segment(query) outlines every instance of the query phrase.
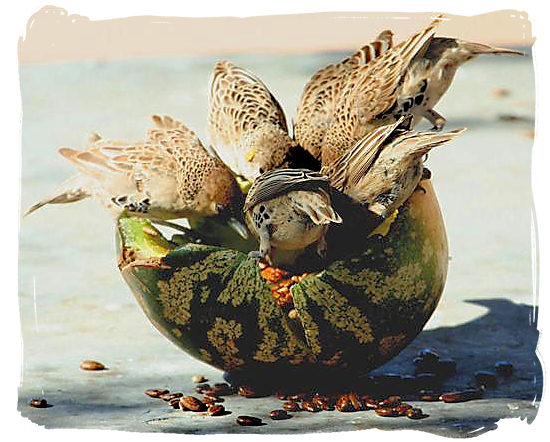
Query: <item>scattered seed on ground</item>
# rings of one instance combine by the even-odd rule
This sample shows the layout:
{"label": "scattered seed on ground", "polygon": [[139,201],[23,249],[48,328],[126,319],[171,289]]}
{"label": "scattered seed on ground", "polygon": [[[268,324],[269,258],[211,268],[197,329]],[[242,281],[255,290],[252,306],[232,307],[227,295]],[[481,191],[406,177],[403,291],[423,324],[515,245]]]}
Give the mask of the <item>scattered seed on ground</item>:
{"label": "scattered seed on ground", "polygon": [[88,371],[97,371],[104,370],[106,367],[100,362],[92,360],[85,360],[81,362],[80,361],[79,367],[80,369]]}

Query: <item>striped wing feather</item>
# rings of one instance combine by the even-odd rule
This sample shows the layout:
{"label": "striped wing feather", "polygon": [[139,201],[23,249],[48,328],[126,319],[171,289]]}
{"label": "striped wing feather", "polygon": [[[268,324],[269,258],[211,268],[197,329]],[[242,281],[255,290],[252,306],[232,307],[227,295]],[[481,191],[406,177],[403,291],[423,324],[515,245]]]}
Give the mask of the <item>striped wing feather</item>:
{"label": "striped wing feather", "polygon": [[286,120],[282,107],[264,83],[252,73],[227,61],[220,61],[215,65],[210,82],[210,106],[208,119],[209,129],[212,138],[219,142],[234,144],[238,143],[246,131],[255,129],[261,123],[270,123],[280,127],[285,131],[288,131]]}
{"label": "striped wing feather", "polygon": [[327,177],[317,172],[306,169],[275,169],[262,175],[255,180],[248,193],[244,206],[245,212],[258,204],[294,190],[310,190],[323,189],[327,191],[329,183]]}
{"label": "striped wing feather", "polygon": [[345,150],[364,135],[364,128],[371,120],[387,111],[394,105],[399,93],[399,88],[410,63],[426,46],[433,37],[436,28],[442,20],[438,18],[428,26],[405,41],[385,52],[373,62],[365,65],[359,65],[351,72],[344,88],[336,109],[334,122],[330,130],[330,136],[325,144],[328,150],[335,146],[341,150]]}
{"label": "striped wing feather", "polygon": [[294,128],[294,137],[297,142],[318,159],[320,155],[320,149],[326,132],[332,121],[335,108],[348,77],[355,67],[368,64],[392,46],[392,32],[386,29],[374,41],[364,46],[353,54],[335,64],[331,64],[318,71],[308,82],[304,88],[298,107]]}

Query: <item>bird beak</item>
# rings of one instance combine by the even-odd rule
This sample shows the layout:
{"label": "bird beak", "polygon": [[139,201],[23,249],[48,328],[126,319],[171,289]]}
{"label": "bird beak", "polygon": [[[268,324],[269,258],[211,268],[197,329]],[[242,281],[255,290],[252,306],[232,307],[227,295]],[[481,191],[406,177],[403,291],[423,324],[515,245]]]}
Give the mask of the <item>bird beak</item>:
{"label": "bird beak", "polygon": [[247,240],[249,237],[248,231],[245,225],[234,217],[230,217],[228,221],[229,226],[235,230],[243,239]]}

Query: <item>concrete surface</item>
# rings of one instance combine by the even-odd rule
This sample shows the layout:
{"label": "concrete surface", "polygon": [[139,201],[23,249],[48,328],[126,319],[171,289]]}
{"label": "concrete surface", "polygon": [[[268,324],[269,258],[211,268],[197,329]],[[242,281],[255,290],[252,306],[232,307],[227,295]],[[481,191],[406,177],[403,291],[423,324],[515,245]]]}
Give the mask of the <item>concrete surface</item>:
{"label": "concrete surface", "polygon": [[[19,406],[22,416],[48,428],[97,428],[147,432],[209,433],[216,432],[249,432],[272,433],[351,430],[375,427],[384,429],[414,428],[448,436],[472,436],[494,428],[501,418],[517,417],[533,421],[542,389],[542,370],[535,353],[538,336],[532,278],[530,169],[535,96],[532,59],[486,57],[465,65],[437,110],[447,117],[450,129],[466,125],[469,129],[454,145],[431,154],[428,162],[444,214],[450,242],[451,258],[448,280],[441,303],[422,334],[396,358],[377,372],[413,373],[412,357],[422,346],[434,346],[443,357],[455,357],[459,373],[445,384],[446,390],[470,385],[474,371],[491,368],[496,360],[508,359],[518,367],[515,375],[487,393],[485,399],[462,404],[422,403],[421,408],[431,416],[421,421],[381,418],[370,412],[344,414],[336,412],[300,413],[288,421],[270,422],[266,414],[279,403],[276,398],[248,399],[230,396],[224,404],[233,413],[223,417],[206,417],[169,410],[163,402],[143,395],[147,388],[164,387],[174,391],[192,392],[191,376],[200,372],[214,382],[222,381],[220,372],[188,357],[162,337],[146,319],[116,270],[112,221],[97,203],[89,201],[65,207],[48,207],[20,222],[20,305],[24,350]],[[58,146],[82,147],[88,132],[97,131],[107,137],[139,140],[149,125],[147,115],[166,112],[181,118],[205,139],[207,79],[216,57],[146,59],[25,66],[21,70],[23,109],[23,138],[22,201],[25,208],[74,171],[55,151]],[[341,57],[337,54],[268,57],[260,54],[230,58],[261,76],[280,99],[290,119],[302,87],[316,68]],[[233,423],[238,414],[252,414],[266,418],[267,426],[244,429]],[[83,359],[98,359],[109,368],[102,372],[84,372],[77,367]],[[45,409],[30,409],[27,401],[36,396],[45,397],[52,406]],[[511,92],[500,99],[490,92],[498,86]],[[502,121],[501,114],[517,115],[517,121]]]}

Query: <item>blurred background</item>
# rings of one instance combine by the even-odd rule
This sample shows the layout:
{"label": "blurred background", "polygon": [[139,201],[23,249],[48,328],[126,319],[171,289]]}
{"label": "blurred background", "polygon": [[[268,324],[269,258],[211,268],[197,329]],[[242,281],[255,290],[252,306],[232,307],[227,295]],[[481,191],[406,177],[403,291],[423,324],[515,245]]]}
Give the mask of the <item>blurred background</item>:
{"label": "blurred background", "polygon": [[[23,210],[55,188],[57,184],[74,173],[73,167],[56,153],[59,147],[85,148],[88,133],[95,131],[107,138],[135,141],[144,138],[152,114],[168,114],[182,120],[207,144],[206,123],[208,78],[215,62],[223,57],[259,75],[281,103],[290,124],[304,84],[320,68],[341,59],[388,27],[394,30],[398,41],[427,23],[431,14],[321,14],[240,19],[184,19],[138,18],[93,22],[49,6],[31,19],[26,38],[20,42],[20,74],[23,111],[21,200]],[[34,416],[34,420],[53,426],[133,428],[126,409],[116,401],[137,406],[143,389],[178,378],[177,372],[215,374],[215,370],[189,358],[164,339],[148,322],[117,271],[112,219],[99,203],[89,200],[71,205],[47,207],[20,222],[20,309],[24,344],[24,357],[20,395],[23,404],[30,396],[45,395],[59,406],[46,417]],[[428,164],[446,223],[451,255],[448,280],[441,302],[426,330],[461,326],[483,317],[490,310],[487,300],[501,299],[508,305],[527,305],[525,326],[533,326],[535,318],[533,286],[534,246],[531,186],[531,154],[534,132],[535,89],[529,21],[518,13],[503,11],[474,17],[453,17],[441,27],[440,34],[525,50],[526,57],[484,56],[467,63],[458,71],[452,87],[435,109],[448,119],[446,130],[466,126],[469,130],[455,142],[431,153]],[[111,367],[98,382],[78,372],[78,362],[84,359],[98,359]],[[538,374],[534,337],[517,346],[516,356]],[[107,388],[118,387],[120,399],[89,387],[100,382]],[[113,404],[108,416],[90,404]],[[76,393],[87,400],[75,401]],[[78,426],[71,420],[79,415]]]}

